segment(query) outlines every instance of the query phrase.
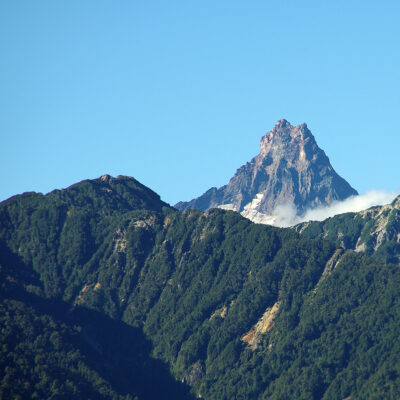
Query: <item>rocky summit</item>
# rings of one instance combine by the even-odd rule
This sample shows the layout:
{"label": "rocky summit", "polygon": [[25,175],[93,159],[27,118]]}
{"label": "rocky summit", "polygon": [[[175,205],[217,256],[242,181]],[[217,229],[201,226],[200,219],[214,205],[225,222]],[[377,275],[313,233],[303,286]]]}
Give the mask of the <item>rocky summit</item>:
{"label": "rocky summit", "polygon": [[324,151],[319,148],[313,135],[305,123],[294,127],[284,119],[280,119],[273,128],[261,138],[260,147],[260,153],[249,162],[239,168],[228,184],[219,188],[211,188],[201,196],[188,202],[179,202],[174,206],[179,210],[191,209],[206,210],[213,208],[221,208],[236,211],[255,222],[274,224],[274,216],[278,207],[290,206],[296,210],[297,215],[301,215],[305,210],[330,203],[335,200],[342,200],[358,193],[345,180],[336,173]]}

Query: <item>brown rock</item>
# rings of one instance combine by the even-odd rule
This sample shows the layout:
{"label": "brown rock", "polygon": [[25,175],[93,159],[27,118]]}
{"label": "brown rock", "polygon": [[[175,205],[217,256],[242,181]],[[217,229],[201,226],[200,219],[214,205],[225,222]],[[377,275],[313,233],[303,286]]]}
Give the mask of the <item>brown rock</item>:
{"label": "brown rock", "polygon": [[293,126],[287,121],[281,118],[274,127],[261,138],[260,147],[260,153],[249,162],[239,168],[228,184],[218,189],[212,188],[198,198],[187,202],[180,202],[174,206],[180,210],[191,208],[202,210],[219,207],[241,212],[247,204],[264,215],[272,215],[276,206],[292,202],[297,209],[297,214],[302,214],[306,209],[328,204],[335,200],[341,200],[358,193],[348,183],[335,172],[325,152],[318,147],[314,137],[306,125]]}

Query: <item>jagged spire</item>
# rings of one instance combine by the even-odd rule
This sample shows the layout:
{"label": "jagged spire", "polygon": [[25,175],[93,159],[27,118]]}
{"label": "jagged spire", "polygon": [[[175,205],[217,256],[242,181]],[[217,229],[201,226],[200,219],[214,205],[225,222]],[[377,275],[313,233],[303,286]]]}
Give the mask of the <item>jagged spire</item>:
{"label": "jagged spire", "polygon": [[305,123],[294,127],[286,119],[280,119],[275,126],[260,139],[260,153],[248,163],[240,168],[227,184],[221,188],[206,192],[203,196],[186,203],[180,202],[175,206],[181,210],[188,208],[197,208],[203,210],[215,207],[219,207],[241,212],[251,210],[263,215],[272,215],[276,206],[291,202],[299,214],[306,209],[321,205],[326,205],[335,200],[342,200],[357,193],[348,183],[335,172],[323,150],[319,148],[314,137]]}

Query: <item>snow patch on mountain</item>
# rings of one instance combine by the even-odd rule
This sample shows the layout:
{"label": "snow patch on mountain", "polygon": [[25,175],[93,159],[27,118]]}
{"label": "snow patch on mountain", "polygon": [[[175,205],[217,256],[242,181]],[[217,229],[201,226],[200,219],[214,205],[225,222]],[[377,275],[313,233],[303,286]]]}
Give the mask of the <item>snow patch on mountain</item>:
{"label": "snow patch on mountain", "polygon": [[256,195],[251,202],[246,205],[241,213],[241,215],[247,218],[256,223],[271,225],[275,225],[275,219],[274,217],[261,212],[258,209],[259,206],[264,197],[264,193],[261,192]]}

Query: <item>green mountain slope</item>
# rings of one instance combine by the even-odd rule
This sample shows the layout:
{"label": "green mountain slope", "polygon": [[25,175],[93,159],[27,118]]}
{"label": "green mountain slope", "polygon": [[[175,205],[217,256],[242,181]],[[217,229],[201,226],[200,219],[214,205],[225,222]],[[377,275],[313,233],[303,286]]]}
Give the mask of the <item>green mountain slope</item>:
{"label": "green mountain slope", "polygon": [[393,263],[400,263],[400,195],[391,204],[373,207],[364,211],[356,213],[349,213],[338,215],[321,222],[308,222],[297,225],[295,229],[303,235],[307,237],[325,239],[334,242],[339,246],[345,249],[351,249],[357,252],[363,252],[372,256],[379,261]]}
{"label": "green mountain slope", "polygon": [[2,343],[1,395],[28,397],[33,393],[39,398],[121,398],[128,395],[140,398],[190,398],[189,388],[195,396],[210,399],[283,399],[394,398],[400,387],[398,351],[399,303],[397,295],[400,277],[398,268],[350,251],[345,254],[331,242],[306,238],[293,231],[254,224],[235,213],[221,210],[178,212],[159,200],[158,196],[131,178],[105,178],[85,182],[46,195],[28,194],[17,196],[0,204],[0,240]]}

